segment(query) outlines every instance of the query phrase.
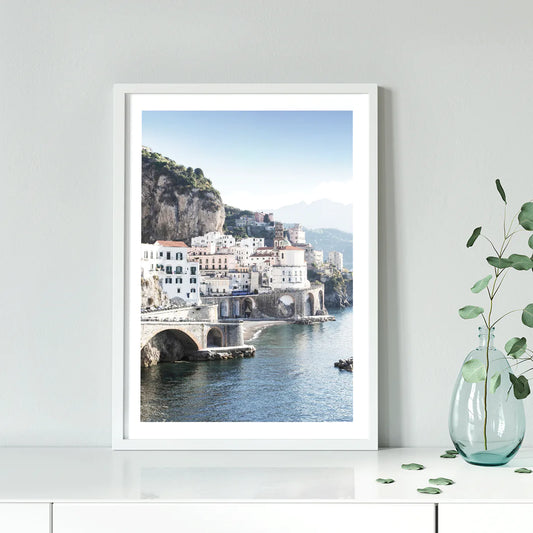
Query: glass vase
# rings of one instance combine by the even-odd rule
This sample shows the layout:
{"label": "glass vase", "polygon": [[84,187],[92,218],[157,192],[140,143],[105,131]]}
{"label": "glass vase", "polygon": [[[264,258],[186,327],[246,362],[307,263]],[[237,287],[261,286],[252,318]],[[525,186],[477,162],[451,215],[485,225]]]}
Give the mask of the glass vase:
{"label": "glass vase", "polygon": [[[494,327],[488,336],[487,327],[479,327],[479,346],[468,355],[463,364],[474,359],[481,361],[486,370],[486,378],[476,383],[466,382],[460,370],[453,392],[449,417],[449,430],[451,438],[457,450],[467,462],[477,465],[492,466],[504,465],[516,454],[522,443],[525,432],[525,416],[523,402],[514,397],[509,376],[512,370],[507,359],[502,352],[494,348]],[[499,373],[501,381],[500,385],[495,389]]]}

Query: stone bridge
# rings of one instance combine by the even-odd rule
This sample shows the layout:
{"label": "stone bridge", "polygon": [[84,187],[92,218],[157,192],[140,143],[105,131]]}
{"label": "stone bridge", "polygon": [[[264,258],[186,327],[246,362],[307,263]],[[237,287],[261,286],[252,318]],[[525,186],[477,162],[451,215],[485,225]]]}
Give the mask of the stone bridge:
{"label": "stone bridge", "polygon": [[177,321],[160,317],[156,318],[150,317],[142,317],[141,322],[141,350],[145,347],[148,342],[162,332],[167,332],[183,345],[184,349],[188,352],[192,352],[212,348],[239,346],[244,345],[243,329],[242,322],[207,322]]}

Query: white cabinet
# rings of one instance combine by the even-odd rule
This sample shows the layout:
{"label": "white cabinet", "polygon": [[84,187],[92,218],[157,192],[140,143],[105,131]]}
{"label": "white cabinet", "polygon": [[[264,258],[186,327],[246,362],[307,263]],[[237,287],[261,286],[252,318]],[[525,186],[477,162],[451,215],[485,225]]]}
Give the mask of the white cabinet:
{"label": "white cabinet", "polygon": [[254,533],[277,533],[281,532],[308,533],[399,533],[433,533],[435,528],[435,509],[433,504],[365,504],[343,503],[199,503],[83,504],[54,504],[54,533],[152,533]]}
{"label": "white cabinet", "polygon": [[522,504],[518,503],[501,504],[487,503],[445,503],[439,505],[439,533],[471,533],[475,532],[492,533],[501,533],[515,529],[523,529],[523,531],[531,531],[533,522],[533,505],[526,503]]}
{"label": "white cabinet", "polygon": [[8,533],[49,533],[50,529],[50,505],[46,503],[0,503],[0,531]]}

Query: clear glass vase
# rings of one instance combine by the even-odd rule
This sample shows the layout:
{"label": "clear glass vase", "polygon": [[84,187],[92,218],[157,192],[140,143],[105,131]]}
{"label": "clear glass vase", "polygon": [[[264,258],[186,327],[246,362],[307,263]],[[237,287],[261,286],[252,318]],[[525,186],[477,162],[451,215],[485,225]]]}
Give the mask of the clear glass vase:
{"label": "clear glass vase", "polygon": [[[479,346],[468,355],[464,362],[476,359],[482,362],[487,372],[486,379],[476,383],[466,382],[460,370],[453,392],[449,417],[449,430],[451,438],[457,450],[467,462],[477,465],[494,466],[506,464],[516,453],[520,447],[525,433],[525,416],[523,402],[515,398],[511,386],[509,375],[512,370],[507,359],[502,352],[494,348],[494,328],[491,329],[490,340],[486,327],[479,327]],[[491,378],[499,373],[501,377],[501,384],[491,393]]]}

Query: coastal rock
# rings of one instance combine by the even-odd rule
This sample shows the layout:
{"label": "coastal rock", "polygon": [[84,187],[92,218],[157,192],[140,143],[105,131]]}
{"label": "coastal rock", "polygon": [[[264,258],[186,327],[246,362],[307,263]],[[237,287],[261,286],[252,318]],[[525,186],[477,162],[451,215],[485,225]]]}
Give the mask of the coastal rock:
{"label": "coastal rock", "polygon": [[152,307],[157,308],[170,306],[170,302],[167,296],[161,288],[158,276],[154,276],[148,279],[144,278],[141,278],[141,307],[143,309]]}
{"label": "coastal rock", "polygon": [[340,360],[334,363],[334,367],[340,368],[338,369],[341,370],[345,370],[349,372],[353,372],[353,357],[346,359],[338,359]]}
{"label": "coastal rock", "polygon": [[178,240],[189,241],[192,237],[214,231],[222,232],[225,218],[224,206],[219,193],[212,185],[210,180],[204,176],[201,169],[186,168],[165,157],[143,147],[142,158],[142,242],[152,243],[158,240]]}
{"label": "coastal rock", "polygon": [[247,346],[229,347],[221,349],[208,349],[200,350],[188,356],[188,360],[193,361],[201,361],[224,360],[255,357],[256,347],[245,345]]}

